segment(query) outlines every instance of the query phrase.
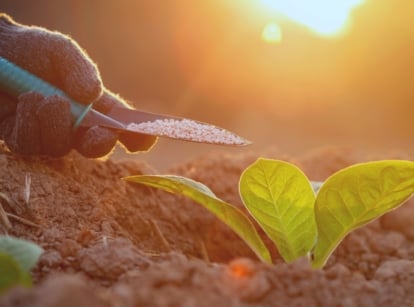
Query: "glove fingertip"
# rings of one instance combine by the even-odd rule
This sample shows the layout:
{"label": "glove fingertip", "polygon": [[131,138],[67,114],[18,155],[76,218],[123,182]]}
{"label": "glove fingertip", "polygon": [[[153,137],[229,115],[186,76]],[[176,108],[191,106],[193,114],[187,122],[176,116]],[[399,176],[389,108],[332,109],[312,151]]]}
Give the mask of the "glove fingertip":
{"label": "glove fingertip", "polygon": [[65,99],[59,96],[50,96],[45,98],[37,113],[40,123],[41,138],[42,150],[43,154],[55,157],[62,157],[70,151],[72,144],[72,122],[69,102]]}
{"label": "glove fingertip", "polygon": [[71,74],[68,74],[65,80],[63,85],[65,92],[69,94],[72,98],[79,102],[87,104],[92,102],[96,100],[103,92],[102,87],[102,82],[99,76],[96,71],[94,72],[92,68],[85,65],[80,71],[80,69],[71,71]]}
{"label": "glove fingertip", "polygon": [[149,151],[156,143],[158,138],[154,136],[127,132],[122,132],[119,136],[119,140],[124,147],[129,152]]}
{"label": "glove fingertip", "polygon": [[66,35],[55,33],[53,35],[53,40],[55,48],[52,52],[56,69],[62,85],[62,89],[70,96],[79,102],[87,104],[92,102],[102,95],[103,90],[103,86],[99,71],[96,65],[89,57],[83,49],[76,42]]}
{"label": "glove fingertip", "polygon": [[85,130],[79,131],[76,137],[75,146],[76,150],[85,157],[90,158],[97,158],[105,156],[111,152],[115,145],[118,137],[116,133],[108,129],[97,126],[95,126]]}

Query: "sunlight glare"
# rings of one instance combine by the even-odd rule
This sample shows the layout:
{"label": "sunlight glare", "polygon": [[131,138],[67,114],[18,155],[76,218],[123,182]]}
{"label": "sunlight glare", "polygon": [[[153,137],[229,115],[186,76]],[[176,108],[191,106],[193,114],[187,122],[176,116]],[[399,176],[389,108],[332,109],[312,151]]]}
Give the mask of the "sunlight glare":
{"label": "sunlight glare", "polygon": [[263,30],[262,35],[262,39],[267,43],[272,44],[276,44],[281,42],[282,38],[282,33],[280,28],[278,24],[272,22],[267,24],[266,24]]}
{"label": "sunlight glare", "polygon": [[347,25],[351,11],[356,7],[362,4],[366,0],[342,0],[338,1],[330,0],[293,0],[289,1],[281,0],[261,0],[262,4],[267,9],[285,16],[291,20],[306,26],[322,36],[332,36],[341,32]]}

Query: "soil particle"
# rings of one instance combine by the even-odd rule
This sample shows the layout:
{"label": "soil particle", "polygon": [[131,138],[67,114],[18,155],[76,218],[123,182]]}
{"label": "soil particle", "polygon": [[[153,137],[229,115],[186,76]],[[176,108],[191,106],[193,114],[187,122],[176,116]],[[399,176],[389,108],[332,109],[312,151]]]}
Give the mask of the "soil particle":
{"label": "soil particle", "polygon": [[148,265],[148,261],[129,240],[121,238],[117,238],[113,240],[104,239],[92,246],[79,251],[78,256],[80,269],[90,277],[96,280],[103,281],[116,281],[120,275],[134,268],[142,268]]}
{"label": "soil particle", "polygon": [[41,266],[45,267],[43,268],[55,269],[59,268],[62,263],[62,257],[60,253],[58,251],[54,250],[50,250],[45,252],[44,252],[39,260]]}
{"label": "soil particle", "polygon": [[[0,306],[261,306],[414,306],[414,235],[413,231],[414,201],[410,200],[400,208],[349,234],[340,244],[322,270],[313,270],[306,259],[284,264],[273,246],[274,265],[262,264],[249,249],[230,229],[199,205],[188,199],[146,187],[128,183],[120,178],[130,175],[158,173],[152,167],[136,159],[127,161],[88,160],[73,152],[63,159],[25,158],[12,155],[0,146],[0,191],[13,201],[2,205],[6,211],[36,223],[39,228],[13,220],[9,234],[36,242],[46,250],[33,272],[35,286],[31,289],[14,288],[0,297]],[[190,177],[209,186],[217,196],[243,209],[238,192],[238,182],[241,172],[259,156],[291,161],[301,167],[312,180],[322,180],[335,171],[351,164],[372,159],[397,158],[387,155],[368,157],[348,149],[327,148],[299,157],[289,157],[273,149],[262,153],[224,154],[209,153],[183,164],[172,167],[168,173]],[[24,196],[27,173],[31,176],[30,198],[27,204]],[[270,241],[261,233],[266,243],[271,247]]]}
{"label": "soil particle", "polygon": [[51,276],[43,283],[31,290],[20,288],[13,289],[0,300],[0,306],[4,307],[11,306],[52,307],[71,307],[76,306],[101,307],[110,306],[108,302],[101,298],[98,291],[93,291],[92,287],[88,284],[87,280],[79,276],[71,275],[62,275],[61,274]]}
{"label": "soil particle", "polygon": [[224,286],[222,290],[225,294],[238,297],[241,301],[252,302],[257,302],[262,300],[272,289],[270,282],[266,275],[265,271],[259,270],[253,261],[247,258],[238,258],[231,261],[227,267],[224,270],[221,281]]}

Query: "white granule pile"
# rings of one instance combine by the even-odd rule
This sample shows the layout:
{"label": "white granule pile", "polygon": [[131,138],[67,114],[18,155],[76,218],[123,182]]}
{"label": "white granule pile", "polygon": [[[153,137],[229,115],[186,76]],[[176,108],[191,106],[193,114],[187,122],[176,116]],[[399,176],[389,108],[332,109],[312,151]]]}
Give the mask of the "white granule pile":
{"label": "white granule pile", "polygon": [[242,138],[226,130],[216,127],[212,125],[204,124],[188,119],[160,119],[158,120],[140,123],[130,123],[127,127],[127,129],[134,130],[138,132],[145,133],[153,135],[170,137],[171,138],[206,143],[236,145],[244,145],[249,143]]}

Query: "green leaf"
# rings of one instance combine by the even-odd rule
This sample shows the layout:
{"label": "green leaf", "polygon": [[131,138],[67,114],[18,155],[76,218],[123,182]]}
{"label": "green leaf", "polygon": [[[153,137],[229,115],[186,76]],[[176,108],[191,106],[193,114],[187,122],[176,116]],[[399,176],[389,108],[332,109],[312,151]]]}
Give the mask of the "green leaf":
{"label": "green leaf", "polygon": [[188,197],[205,207],[240,236],[256,254],[263,261],[271,263],[271,259],[270,254],[257,232],[252,223],[242,211],[235,207],[217,198],[211,190],[203,184],[190,179],[178,176],[168,175],[140,175],[138,176],[132,176],[124,178],[125,180],[161,189],[171,193],[180,194]]}
{"label": "green leaf", "polygon": [[31,279],[29,273],[22,270],[22,269],[15,259],[10,255],[4,252],[0,252],[0,293],[1,293],[10,288],[17,285],[30,286],[31,284]]}
{"label": "green leaf", "polygon": [[243,201],[248,210],[271,239],[276,245],[281,256],[287,262],[291,262],[300,257],[307,255],[310,250],[314,245],[316,237],[316,226],[314,216],[314,208],[315,194],[311,185],[305,174],[297,167],[289,163],[281,161],[260,158],[243,172],[240,181],[240,193]]}
{"label": "green leaf", "polygon": [[414,162],[398,160],[387,160],[358,164],[341,170],[329,177],[319,190],[315,205],[315,215],[318,231],[318,239],[313,251],[312,267],[318,268],[323,266],[332,252],[344,237],[350,232],[366,224],[400,205],[414,193]]}
{"label": "green leaf", "polygon": [[43,251],[43,249],[37,245],[31,242],[7,236],[0,236],[0,252],[5,253],[11,256],[19,265],[23,271],[28,272],[34,267]]}

